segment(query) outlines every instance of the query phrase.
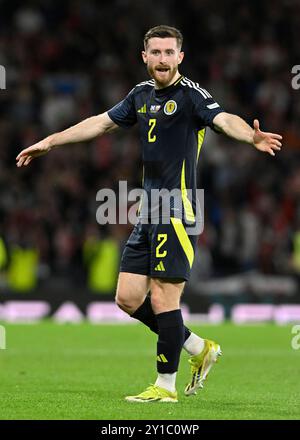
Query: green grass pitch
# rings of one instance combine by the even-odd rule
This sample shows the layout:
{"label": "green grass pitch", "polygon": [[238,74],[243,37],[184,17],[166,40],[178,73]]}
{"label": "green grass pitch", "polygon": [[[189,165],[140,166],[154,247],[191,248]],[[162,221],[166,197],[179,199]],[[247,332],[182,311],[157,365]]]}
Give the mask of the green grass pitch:
{"label": "green grass pitch", "polygon": [[7,350],[0,350],[0,419],[41,419],[156,420],[251,419],[300,419],[300,392],[299,370],[300,364],[300,350],[293,350],[291,346],[291,326],[278,327],[274,325],[248,326],[235,326],[228,323],[218,326],[189,326],[197,333],[220,343],[224,354],[211,372],[205,384],[205,388],[192,397],[184,397],[183,388],[189,377],[188,358],[186,352],[182,353],[177,383],[180,401],[176,404],[141,404],[124,402],[124,395],[141,392],[150,383],[155,381],[155,368],[156,336],[141,325],[92,325],[87,323],[76,325],[60,325],[48,321],[33,325],[6,325]]}

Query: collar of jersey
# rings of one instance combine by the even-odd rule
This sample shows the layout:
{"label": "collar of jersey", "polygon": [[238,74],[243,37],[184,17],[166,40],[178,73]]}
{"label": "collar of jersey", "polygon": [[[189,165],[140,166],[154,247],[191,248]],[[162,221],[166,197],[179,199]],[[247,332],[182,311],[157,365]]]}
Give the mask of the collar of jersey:
{"label": "collar of jersey", "polygon": [[179,86],[181,81],[184,77],[182,74],[175,82],[168,86],[164,88],[160,89],[155,89],[155,94],[156,96],[160,96],[164,95],[168,93],[172,90],[172,91]]}

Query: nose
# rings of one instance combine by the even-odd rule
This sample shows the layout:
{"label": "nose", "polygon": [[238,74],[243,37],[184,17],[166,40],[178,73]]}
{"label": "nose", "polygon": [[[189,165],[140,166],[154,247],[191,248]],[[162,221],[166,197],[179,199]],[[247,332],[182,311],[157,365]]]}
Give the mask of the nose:
{"label": "nose", "polygon": [[167,64],[167,58],[166,54],[162,53],[160,55],[159,62],[162,64]]}

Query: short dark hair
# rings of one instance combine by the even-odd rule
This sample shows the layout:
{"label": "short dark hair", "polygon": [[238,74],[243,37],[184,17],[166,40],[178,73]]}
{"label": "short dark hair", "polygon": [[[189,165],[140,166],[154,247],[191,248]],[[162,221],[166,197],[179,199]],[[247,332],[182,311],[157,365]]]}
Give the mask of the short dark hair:
{"label": "short dark hair", "polygon": [[144,46],[146,50],[149,39],[156,37],[161,38],[176,38],[178,47],[181,49],[182,44],[183,42],[183,38],[182,34],[179,30],[174,27],[169,26],[165,25],[160,25],[154,27],[147,31],[147,32],[144,37]]}

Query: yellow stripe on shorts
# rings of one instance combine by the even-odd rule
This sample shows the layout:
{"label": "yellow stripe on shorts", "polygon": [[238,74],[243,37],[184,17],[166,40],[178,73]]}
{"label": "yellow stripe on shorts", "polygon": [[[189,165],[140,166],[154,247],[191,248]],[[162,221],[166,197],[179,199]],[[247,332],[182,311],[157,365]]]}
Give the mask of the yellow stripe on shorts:
{"label": "yellow stripe on shorts", "polygon": [[190,240],[186,231],[180,219],[171,217],[171,221],[174,228],[177,236],[182,247],[186,255],[189,262],[190,267],[192,267],[193,262],[194,258],[194,250]]}

